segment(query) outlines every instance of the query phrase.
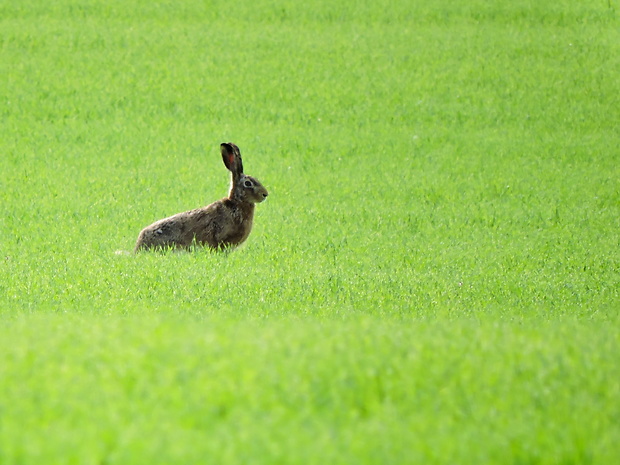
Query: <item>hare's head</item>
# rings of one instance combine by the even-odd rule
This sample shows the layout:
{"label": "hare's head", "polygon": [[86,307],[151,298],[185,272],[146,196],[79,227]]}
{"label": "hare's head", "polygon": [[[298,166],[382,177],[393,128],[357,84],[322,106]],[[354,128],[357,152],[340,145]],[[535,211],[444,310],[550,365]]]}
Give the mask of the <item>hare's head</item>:
{"label": "hare's head", "polygon": [[229,194],[230,199],[244,202],[255,203],[259,203],[265,200],[268,195],[268,193],[264,186],[256,178],[243,174],[243,168],[242,161],[239,149],[234,143],[221,143],[221,151],[224,164],[231,173],[232,177],[231,188]]}

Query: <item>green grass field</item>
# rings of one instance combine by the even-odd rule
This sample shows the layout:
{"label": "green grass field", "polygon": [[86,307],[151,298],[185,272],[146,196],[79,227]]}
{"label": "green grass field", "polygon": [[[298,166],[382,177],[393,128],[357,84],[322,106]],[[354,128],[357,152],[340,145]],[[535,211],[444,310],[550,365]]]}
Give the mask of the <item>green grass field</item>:
{"label": "green grass field", "polygon": [[[606,465],[620,462],[620,23],[617,1],[417,1],[297,2],[292,0],[210,1],[0,1],[0,464],[412,464]],[[157,219],[207,204],[227,194],[229,179],[218,152],[224,140],[239,144],[247,173],[258,177],[271,192],[268,201],[257,206],[254,231],[244,246],[228,255],[209,252],[116,254],[132,250],[140,229]]]}

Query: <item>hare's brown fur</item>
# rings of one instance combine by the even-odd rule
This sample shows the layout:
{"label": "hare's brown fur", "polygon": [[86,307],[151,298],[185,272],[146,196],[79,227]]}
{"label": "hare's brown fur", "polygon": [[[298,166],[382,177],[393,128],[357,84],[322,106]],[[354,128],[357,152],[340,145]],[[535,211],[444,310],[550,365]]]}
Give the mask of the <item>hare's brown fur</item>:
{"label": "hare's brown fur", "polygon": [[246,240],[252,230],[255,204],[263,201],[269,193],[255,177],[244,175],[241,157],[238,147],[232,143],[222,143],[221,148],[223,160],[226,166],[231,172],[232,181],[229,196],[204,207],[181,213],[158,221],[143,229],[140,233],[135,247],[135,251],[152,248],[188,248],[194,244],[217,249],[237,246]]}

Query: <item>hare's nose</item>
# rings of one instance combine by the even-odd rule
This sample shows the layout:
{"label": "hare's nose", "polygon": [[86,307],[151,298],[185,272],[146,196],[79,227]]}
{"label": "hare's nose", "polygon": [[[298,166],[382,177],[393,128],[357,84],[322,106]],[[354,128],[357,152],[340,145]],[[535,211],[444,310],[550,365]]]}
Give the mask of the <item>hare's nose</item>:
{"label": "hare's nose", "polygon": [[262,194],[265,199],[268,195],[268,192],[267,194],[266,192]]}

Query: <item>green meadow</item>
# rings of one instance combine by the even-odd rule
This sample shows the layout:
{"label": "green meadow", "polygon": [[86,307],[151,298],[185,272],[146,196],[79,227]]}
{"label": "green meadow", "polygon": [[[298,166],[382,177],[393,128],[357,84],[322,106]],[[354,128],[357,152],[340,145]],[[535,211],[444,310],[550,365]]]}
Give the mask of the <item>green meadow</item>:
{"label": "green meadow", "polygon": [[[605,465],[620,462],[620,22],[618,1],[405,1],[192,0],[184,2],[131,0],[2,0],[0,10],[0,464],[412,464]],[[256,208],[254,231],[243,246],[227,254],[207,251],[131,253],[140,229],[156,220],[225,197],[230,180],[219,153],[219,144],[228,140],[240,146],[246,173],[261,179],[271,196]]]}

